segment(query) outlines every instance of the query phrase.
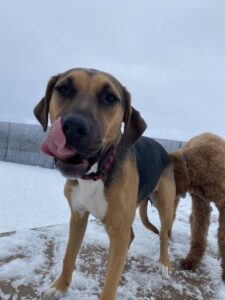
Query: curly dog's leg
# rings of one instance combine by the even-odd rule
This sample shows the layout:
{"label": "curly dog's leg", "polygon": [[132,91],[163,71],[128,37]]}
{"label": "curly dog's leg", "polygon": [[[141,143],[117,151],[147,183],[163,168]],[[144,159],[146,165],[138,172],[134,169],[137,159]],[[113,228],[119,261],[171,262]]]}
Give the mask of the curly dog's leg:
{"label": "curly dog's leg", "polygon": [[200,198],[194,195],[190,195],[192,196],[192,212],[190,220],[191,222],[191,245],[189,253],[185,259],[181,260],[181,268],[189,270],[195,270],[198,265],[205,251],[207,240],[207,235],[210,222],[210,214],[211,210],[209,201]]}
{"label": "curly dog's leg", "polygon": [[222,274],[222,278],[224,282],[225,280],[225,205],[218,207],[219,211],[219,224],[218,235],[218,239],[219,249],[221,258]]}

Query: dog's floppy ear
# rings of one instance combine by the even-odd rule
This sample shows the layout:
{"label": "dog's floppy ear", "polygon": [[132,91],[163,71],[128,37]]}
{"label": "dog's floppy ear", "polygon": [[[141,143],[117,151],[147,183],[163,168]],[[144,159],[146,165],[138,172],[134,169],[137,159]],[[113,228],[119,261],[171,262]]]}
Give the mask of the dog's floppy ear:
{"label": "dog's floppy ear", "polygon": [[174,170],[174,174],[176,185],[176,194],[179,195],[187,192],[190,184],[190,180],[189,180],[187,168],[186,163],[184,159],[181,154],[177,151],[178,152],[170,153],[170,157],[173,164]]}
{"label": "dog's floppy ear", "polygon": [[123,144],[127,147],[129,147],[136,143],[136,142],[140,137],[143,133],[147,127],[146,123],[138,111],[131,106],[131,98],[129,92],[125,90],[125,97],[124,95],[125,105],[124,117],[123,121],[125,124],[124,132],[123,137]]}
{"label": "dog's floppy ear", "polygon": [[53,92],[54,87],[60,75],[55,75],[57,76],[53,76],[48,83],[46,90],[45,95],[41,100],[35,107],[33,111],[35,116],[42,126],[44,131],[48,130],[47,129],[48,123],[48,116],[50,100]]}

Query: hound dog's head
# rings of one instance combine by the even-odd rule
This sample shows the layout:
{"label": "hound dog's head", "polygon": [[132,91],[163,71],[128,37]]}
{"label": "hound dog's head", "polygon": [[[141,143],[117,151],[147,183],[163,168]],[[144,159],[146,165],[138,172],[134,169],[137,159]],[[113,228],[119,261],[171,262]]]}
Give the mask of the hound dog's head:
{"label": "hound dog's head", "polygon": [[[48,125],[48,115],[50,116],[51,126],[47,139],[42,147],[45,152],[55,157],[57,167],[67,177],[80,177],[89,171],[92,165],[98,161],[99,157],[110,147],[122,142],[125,147],[129,147],[135,143],[142,134],[146,127],[146,124],[140,115],[131,105],[130,95],[122,84],[112,76],[106,73],[100,71],[89,69],[73,69],[52,77],[48,84],[44,98],[38,103],[34,109],[34,114],[46,132]],[[121,124],[125,122],[124,133],[121,135]]]}

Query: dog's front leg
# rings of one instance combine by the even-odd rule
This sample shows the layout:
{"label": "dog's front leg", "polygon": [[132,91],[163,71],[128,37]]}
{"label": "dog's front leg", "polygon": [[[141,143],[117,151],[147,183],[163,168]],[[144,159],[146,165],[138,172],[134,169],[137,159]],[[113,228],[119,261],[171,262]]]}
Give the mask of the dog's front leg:
{"label": "dog's front leg", "polygon": [[122,227],[115,227],[113,225],[106,227],[106,229],[110,239],[110,245],[106,277],[102,295],[100,300],[114,300],[116,297],[116,291],[125,265],[126,257],[130,242],[131,238],[131,231],[130,227],[125,228],[121,226]]}
{"label": "dog's front leg", "polygon": [[66,292],[70,284],[72,278],[72,274],[75,266],[75,262],[83,239],[84,234],[86,230],[88,218],[89,214],[86,212],[82,217],[77,213],[72,213],[70,221],[69,239],[68,242],[66,252],[64,257],[63,266],[61,274],[58,278],[52,285],[50,289],[46,293],[44,299],[52,299],[60,297],[64,293]]}

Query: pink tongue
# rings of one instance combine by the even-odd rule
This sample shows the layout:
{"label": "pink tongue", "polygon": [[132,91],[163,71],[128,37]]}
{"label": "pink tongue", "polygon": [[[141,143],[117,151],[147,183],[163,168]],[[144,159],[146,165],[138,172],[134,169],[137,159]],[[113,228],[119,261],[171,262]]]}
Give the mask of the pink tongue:
{"label": "pink tongue", "polygon": [[66,144],[66,138],[62,129],[62,120],[60,116],[52,125],[48,134],[48,135],[45,140],[41,143],[40,147],[42,151],[46,154],[63,159],[68,158],[76,154],[76,150],[67,147]]}

